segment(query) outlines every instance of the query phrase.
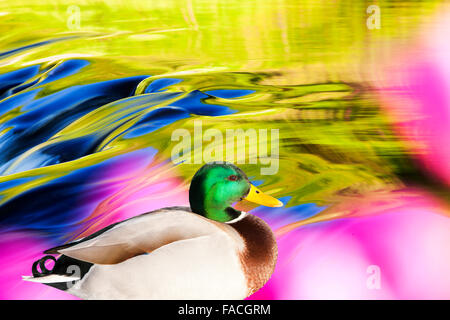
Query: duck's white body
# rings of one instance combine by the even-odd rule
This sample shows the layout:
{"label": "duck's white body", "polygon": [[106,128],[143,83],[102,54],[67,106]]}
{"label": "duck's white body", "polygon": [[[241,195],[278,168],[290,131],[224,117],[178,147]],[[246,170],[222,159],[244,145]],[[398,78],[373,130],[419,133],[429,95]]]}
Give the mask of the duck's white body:
{"label": "duck's white body", "polygon": [[[268,279],[273,271],[276,259],[276,243],[270,230],[262,220],[251,215],[231,224],[219,223],[193,213],[187,208],[166,208],[132,218],[124,221],[93,237],[88,237],[65,247],[56,248],[56,252],[72,258],[94,264],[79,281],[69,282],[67,292],[84,299],[243,299],[261,287]],[[244,235],[250,229],[257,234],[248,236]],[[38,277],[27,280],[41,282],[46,282]]]}

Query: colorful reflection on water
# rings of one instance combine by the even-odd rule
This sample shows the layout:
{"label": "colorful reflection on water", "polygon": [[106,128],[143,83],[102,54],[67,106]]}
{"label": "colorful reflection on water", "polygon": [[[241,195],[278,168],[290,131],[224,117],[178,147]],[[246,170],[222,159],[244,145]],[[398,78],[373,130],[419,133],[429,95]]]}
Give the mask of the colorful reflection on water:
{"label": "colorful reflection on water", "polygon": [[[449,48],[445,38],[445,9],[436,0],[425,3],[380,1],[383,26],[378,30],[368,30],[365,23],[367,4],[363,1],[338,1],[318,4],[314,1],[269,1],[265,4],[216,1],[180,1],[80,3],[81,24],[77,30],[67,30],[69,1],[35,4],[23,1],[1,6],[0,101],[0,257],[3,269],[0,278],[0,297],[4,299],[68,299],[72,296],[43,285],[22,282],[21,276],[30,274],[31,265],[46,248],[82,237],[116,221],[162,207],[188,204],[187,192],[191,177],[201,165],[171,162],[172,134],[179,127],[193,131],[195,121],[202,120],[203,130],[252,129],[279,129],[279,169],[276,175],[261,175],[260,164],[239,164],[257,186],[285,202],[285,208],[257,208],[251,211],[268,222],[277,234],[280,253],[276,271],[265,287],[250,298],[259,299],[387,299],[450,298],[449,253],[450,227],[448,203],[448,136]],[[372,271],[380,270],[381,287],[370,286]],[[203,151],[193,148],[193,154]]]}

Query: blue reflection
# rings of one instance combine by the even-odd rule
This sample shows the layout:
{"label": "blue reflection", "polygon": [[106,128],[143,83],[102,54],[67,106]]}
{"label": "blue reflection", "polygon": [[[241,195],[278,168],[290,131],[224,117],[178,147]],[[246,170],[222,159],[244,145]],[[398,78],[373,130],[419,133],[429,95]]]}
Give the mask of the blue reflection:
{"label": "blue reflection", "polygon": [[222,98],[229,99],[236,98],[244,96],[249,95],[255,92],[255,90],[233,89],[226,90],[224,89],[219,89],[217,90],[205,91],[206,94],[217,97]]}

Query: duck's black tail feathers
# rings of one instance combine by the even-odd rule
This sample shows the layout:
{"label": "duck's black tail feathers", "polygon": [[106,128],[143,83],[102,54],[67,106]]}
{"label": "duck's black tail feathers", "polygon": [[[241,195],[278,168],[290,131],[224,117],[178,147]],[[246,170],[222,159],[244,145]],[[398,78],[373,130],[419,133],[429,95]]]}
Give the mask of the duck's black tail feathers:
{"label": "duck's black tail feathers", "polygon": [[[33,263],[32,268],[32,276],[22,276],[23,280],[28,281],[42,283],[56,288],[62,290],[66,290],[75,284],[75,282],[81,280],[86,274],[92,266],[93,264],[62,255],[57,259],[50,255],[46,255]],[[50,260],[54,261],[55,265],[50,271],[45,264]]]}
{"label": "duck's black tail feathers", "polygon": [[[34,262],[32,266],[32,273],[34,278],[42,277],[48,275],[52,273],[52,270],[48,270],[45,265],[46,261],[48,260],[52,260],[56,264],[57,259],[50,255],[47,255]],[[40,271],[36,268],[39,266],[41,271]]]}

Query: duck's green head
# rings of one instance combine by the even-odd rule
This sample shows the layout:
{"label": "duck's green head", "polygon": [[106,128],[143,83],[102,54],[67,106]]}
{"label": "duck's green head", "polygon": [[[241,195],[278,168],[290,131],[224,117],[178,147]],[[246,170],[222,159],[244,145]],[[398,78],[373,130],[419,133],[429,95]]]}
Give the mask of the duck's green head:
{"label": "duck's green head", "polygon": [[189,199],[192,212],[220,222],[229,222],[237,221],[245,213],[237,210],[231,207],[232,204],[243,199],[259,204],[271,207],[279,207],[283,205],[279,200],[263,193],[250,183],[247,177],[243,171],[233,164],[220,162],[207,163],[197,171],[192,180],[189,191]]}

